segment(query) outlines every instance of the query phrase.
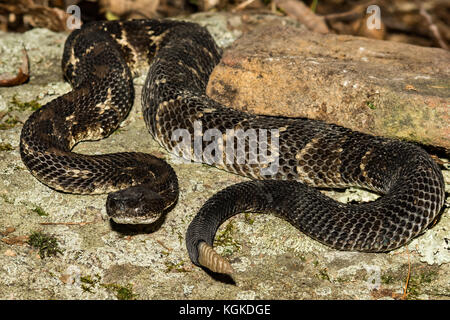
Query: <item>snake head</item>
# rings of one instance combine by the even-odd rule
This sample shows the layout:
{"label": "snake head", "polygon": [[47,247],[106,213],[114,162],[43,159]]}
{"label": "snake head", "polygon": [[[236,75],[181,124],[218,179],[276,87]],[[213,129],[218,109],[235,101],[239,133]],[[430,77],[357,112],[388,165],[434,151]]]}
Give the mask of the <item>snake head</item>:
{"label": "snake head", "polygon": [[113,221],[119,224],[150,224],[158,220],[163,214],[165,207],[164,201],[159,194],[151,190],[148,186],[142,185],[138,185],[126,189],[111,193],[107,196],[106,209],[107,213]]}

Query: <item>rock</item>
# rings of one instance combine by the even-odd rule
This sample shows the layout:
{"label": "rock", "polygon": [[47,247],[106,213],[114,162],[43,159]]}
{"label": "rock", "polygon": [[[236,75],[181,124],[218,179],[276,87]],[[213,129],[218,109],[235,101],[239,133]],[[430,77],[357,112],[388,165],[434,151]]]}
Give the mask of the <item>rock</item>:
{"label": "rock", "polygon": [[254,113],[281,116],[314,118],[371,134],[399,138],[450,149],[449,109],[450,63],[450,53],[442,49],[421,47],[407,44],[342,35],[312,33],[304,28],[283,25],[277,20],[256,28],[243,36],[225,51],[221,62],[214,70],[208,86],[208,94],[225,105]]}

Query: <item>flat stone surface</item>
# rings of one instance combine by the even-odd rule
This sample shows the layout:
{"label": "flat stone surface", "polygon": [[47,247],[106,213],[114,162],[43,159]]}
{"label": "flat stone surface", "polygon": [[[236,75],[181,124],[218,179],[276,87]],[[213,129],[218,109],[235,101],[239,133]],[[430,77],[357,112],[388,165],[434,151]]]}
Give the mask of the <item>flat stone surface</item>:
{"label": "flat stone surface", "polygon": [[[401,296],[408,273],[408,263],[412,263],[408,298],[433,299],[448,299],[450,295],[450,252],[448,243],[450,220],[447,208],[438,224],[407,246],[386,254],[376,254],[341,252],[326,247],[307,237],[285,221],[269,215],[238,215],[224,224],[218,232],[218,251],[229,258],[236,272],[231,278],[213,276],[191,264],[184,244],[186,228],[208,197],[227,186],[246,179],[202,164],[176,164],[172,156],[157,144],[148,133],[143,120],[140,105],[140,94],[145,75],[135,79],[137,91],[135,107],[118,131],[103,141],[80,143],[74,151],[89,154],[128,151],[148,152],[163,157],[173,165],[180,180],[180,199],[175,209],[168,214],[160,226],[137,232],[122,230],[111,224],[106,216],[105,207],[106,195],[84,196],[59,193],[38,182],[26,169],[19,156],[19,139],[22,126],[21,122],[0,131],[0,145],[11,145],[0,153],[0,299],[117,299],[117,286],[130,287],[136,299],[388,299]],[[14,115],[20,121],[25,121],[31,113],[30,109],[18,110],[15,101],[26,102],[35,100],[43,104],[70,90],[70,86],[62,81],[60,62],[65,34],[36,29],[23,34],[0,34],[0,55],[10,57],[0,63],[0,73],[6,71],[13,72],[20,63],[22,43],[27,48],[32,67],[30,83],[12,88],[0,88],[0,111]],[[221,45],[229,45],[246,25],[239,17],[217,14],[206,14],[188,17],[193,20],[209,27]],[[40,231],[56,236],[63,254],[41,259],[36,251],[23,240],[34,231]],[[340,201],[366,201],[376,198],[373,194],[351,187],[345,191],[325,191],[328,195]],[[450,175],[447,169],[444,173],[448,190]],[[266,17],[249,17],[264,24]],[[231,25],[238,26],[231,31],[227,28]]]}
{"label": "flat stone surface", "polygon": [[312,33],[305,29],[274,20],[258,27],[244,35],[225,51],[222,61],[215,69],[210,79],[207,92],[210,96],[228,106],[259,114],[294,117],[307,117],[341,125],[359,131],[376,135],[399,138],[450,149],[450,52],[437,48],[429,48],[400,43],[342,35]]}

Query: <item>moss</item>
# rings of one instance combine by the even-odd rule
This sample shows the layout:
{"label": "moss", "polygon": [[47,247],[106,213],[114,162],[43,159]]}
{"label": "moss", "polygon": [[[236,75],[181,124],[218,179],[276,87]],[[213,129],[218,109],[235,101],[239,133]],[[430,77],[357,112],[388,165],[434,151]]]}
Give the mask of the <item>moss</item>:
{"label": "moss", "polygon": [[419,295],[423,294],[423,285],[429,284],[433,281],[438,278],[438,272],[434,269],[426,268],[418,274],[411,275],[408,284],[407,291],[407,299],[417,299]]}
{"label": "moss", "polygon": [[11,113],[14,111],[20,111],[20,112],[29,110],[33,111],[37,110],[43,106],[38,103],[36,99],[27,102],[23,102],[19,100],[15,94],[10,101],[11,106],[9,107],[7,112],[3,115],[5,119],[0,123],[0,130],[8,130],[14,128],[17,124],[22,122],[16,118],[16,116]]}
{"label": "moss", "polygon": [[119,285],[119,284],[110,283],[108,284],[102,284],[100,285],[108,290],[115,292],[116,298],[119,300],[132,300],[136,299],[138,295],[134,293],[133,292],[132,286],[131,284],[127,284],[126,286]]}
{"label": "moss", "polygon": [[44,211],[41,207],[37,206],[33,209],[31,210],[36,213],[40,216],[48,216],[48,213]]}
{"label": "moss", "polygon": [[97,284],[100,280],[100,277],[97,273],[95,276],[95,279],[93,278],[89,275],[80,277],[81,287],[84,292],[94,293],[94,290],[93,290]]}
{"label": "moss", "polygon": [[11,104],[14,106],[9,110],[17,110],[22,111],[29,110],[33,111],[37,110],[42,107],[42,105],[38,103],[36,99],[26,102],[22,102],[17,99],[17,95],[15,95],[12,97]]}
{"label": "moss", "polygon": [[184,239],[185,239],[184,235],[181,231],[177,231],[177,237],[180,245],[182,245],[184,243]]}
{"label": "moss", "polygon": [[381,275],[380,279],[382,284],[387,284],[385,285],[392,284],[396,281],[395,280],[394,277],[390,274],[384,274],[382,275]]}
{"label": "moss", "polygon": [[93,276],[89,275],[85,275],[80,277],[81,287],[84,292],[95,293],[95,288],[102,287],[110,291],[114,292],[118,300],[132,300],[136,298],[138,294],[134,294],[132,289],[132,285],[128,284],[124,286],[114,283],[101,283],[101,276],[97,274]]}
{"label": "moss", "polygon": [[127,131],[121,128],[118,128],[112,132],[112,136],[113,135],[119,134],[125,132]]}
{"label": "moss", "polygon": [[56,237],[42,233],[43,232],[37,231],[39,232],[33,232],[29,237],[28,243],[31,247],[39,250],[39,256],[42,258],[53,256],[55,256],[59,253],[62,253],[62,251],[59,247],[59,245]]}
{"label": "moss", "polygon": [[254,216],[249,213],[245,213],[244,216],[245,222],[249,224],[250,225],[254,225],[252,224],[256,221],[255,220]]}
{"label": "moss", "polygon": [[0,143],[0,151],[10,151],[14,150],[14,149],[11,144],[7,143]]}
{"label": "moss", "polygon": [[366,104],[370,109],[375,110],[376,108],[376,107],[372,101],[367,101]]}
{"label": "moss", "polygon": [[326,268],[323,268],[319,269],[318,275],[317,273],[316,276],[320,279],[324,280],[331,281],[329,276],[328,273],[328,269]]}
{"label": "moss", "polygon": [[0,124],[0,130],[8,130],[15,127],[16,124],[20,122],[16,117],[12,116],[9,114],[7,114],[8,117],[1,123]]}
{"label": "moss", "polygon": [[5,195],[4,194],[0,194],[0,198],[2,198],[5,203],[10,204],[14,204],[14,201],[10,199]]}
{"label": "moss", "polygon": [[331,282],[330,276],[328,274],[328,269],[325,267],[321,267],[320,263],[318,260],[314,260],[312,263],[313,267],[318,269],[318,272],[313,276],[315,277],[322,280],[326,280]]}
{"label": "moss", "polygon": [[337,277],[334,281],[337,283],[347,283],[352,281],[352,278],[348,276],[344,276],[346,277]]}
{"label": "moss", "polygon": [[89,275],[85,276],[81,276],[80,278],[80,282],[92,286],[96,284],[100,281],[100,277],[97,273],[95,276],[96,279],[94,279]]}
{"label": "moss", "polygon": [[223,230],[218,233],[215,239],[214,244],[216,246],[228,247],[224,249],[223,255],[231,255],[235,249],[236,250],[239,251],[241,247],[241,244],[237,241],[233,239],[232,234],[235,230],[235,226],[233,222],[231,220],[225,227]]}
{"label": "moss", "polygon": [[[418,299],[421,294],[423,294],[429,284],[438,279],[438,275],[439,267],[433,266],[424,266],[420,264],[413,264],[410,269],[408,265],[404,263],[399,270],[394,272],[392,271],[385,273],[381,275],[381,284],[387,286],[395,287],[404,289],[406,283],[407,283],[406,292],[406,299]],[[434,295],[438,295],[443,292],[438,293],[433,293]],[[405,298],[402,294],[400,298]]]}
{"label": "moss", "polygon": [[169,262],[165,262],[166,268],[166,273],[173,272],[188,272],[188,271],[184,266],[185,262],[183,261],[181,261],[177,263]]}

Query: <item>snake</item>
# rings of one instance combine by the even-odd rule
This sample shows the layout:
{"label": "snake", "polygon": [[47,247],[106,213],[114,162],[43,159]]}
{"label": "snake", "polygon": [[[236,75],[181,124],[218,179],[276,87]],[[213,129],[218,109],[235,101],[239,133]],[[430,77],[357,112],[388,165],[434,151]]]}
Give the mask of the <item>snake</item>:
{"label": "snake", "polygon": [[[33,176],[49,187],[62,192],[85,194],[107,193],[106,211],[114,222],[126,224],[152,223],[177,204],[179,189],[176,173],[166,161],[146,153],[132,152],[105,154],[80,154],[71,150],[80,141],[102,139],[110,135],[129,114],[134,98],[133,79],[143,67],[148,69],[141,96],[142,114],[149,132],[158,143],[170,152],[193,162],[202,162],[251,179],[225,188],[208,199],[189,224],[186,233],[186,249],[193,264],[218,273],[231,273],[234,269],[229,261],[217,253],[213,247],[215,234],[222,223],[239,213],[253,213],[272,214],[286,220],[303,233],[333,249],[366,252],[386,252],[403,246],[422,233],[436,222],[444,202],[444,178],[437,163],[420,146],[401,140],[371,135],[318,120],[250,114],[224,105],[206,95],[206,89],[211,72],[221,59],[222,51],[206,28],[194,23],[167,19],[157,20],[146,19],[123,21],[99,21],[86,24],[71,33],[65,43],[62,61],[63,76],[72,86],[72,90],[46,104],[32,114],[23,126],[20,139],[21,158]],[[344,204],[321,193],[320,188],[344,188],[354,186],[377,192],[380,196],[375,201]],[[235,152],[240,142],[241,148]]]}

